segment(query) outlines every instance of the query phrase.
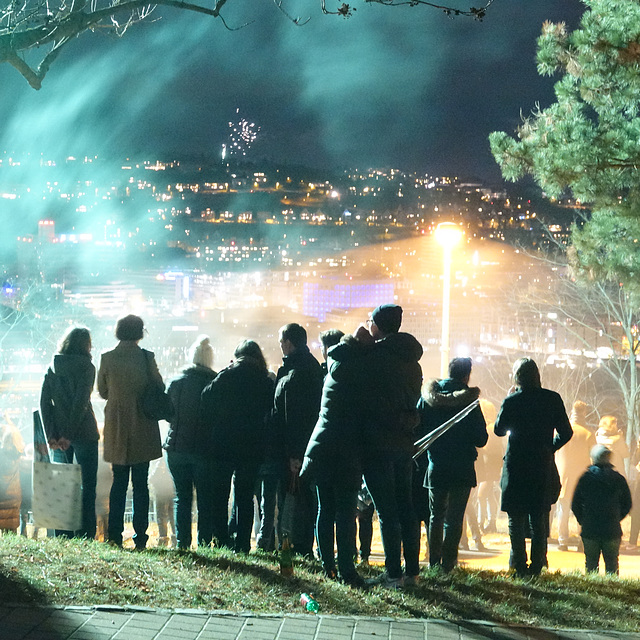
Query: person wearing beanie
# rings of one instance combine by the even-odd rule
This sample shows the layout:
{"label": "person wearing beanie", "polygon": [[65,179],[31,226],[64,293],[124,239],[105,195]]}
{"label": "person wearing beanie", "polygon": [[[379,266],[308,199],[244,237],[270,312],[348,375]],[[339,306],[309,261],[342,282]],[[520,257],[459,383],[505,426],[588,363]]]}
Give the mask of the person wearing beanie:
{"label": "person wearing beanie", "polygon": [[175,411],[170,423],[167,437],[164,446],[167,462],[176,490],[175,508],[176,538],[178,549],[190,549],[192,542],[192,506],[194,487],[196,491],[198,515],[198,543],[205,545],[210,544],[213,538],[211,473],[210,434],[200,419],[201,393],[217,376],[213,368],[214,353],[208,336],[200,335],[190,348],[190,364],[169,384],[168,393],[172,400]]}
{"label": "person wearing beanie", "polygon": [[612,451],[603,445],[597,445],[592,448],[590,455],[592,464],[579,479],[573,497],[571,507],[581,527],[581,535],[584,546],[586,572],[598,572],[600,554],[604,558],[606,573],[617,575],[619,570],[618,558],[622,532],[620,523],[631,510],[632,503],[630,489],[624,477],[614,469],[611,463]]}
{"label": "person wearing beanie", "polygon": [[376,326],[379,331],[386,335],[391,334],[398,333],[401,326],[403,310],[400,306],[393,304],[385,304],[377,307],[371,314],[370,318],[372,326]]}
{"label": "person wearing beanie", "polygon": [[[413,508],[412,497],[412,458],[416,428],[419,422],[417,403],[421,396],[422,372],[419,362],[424,350],[414,336],[399,331],[402,321],[402,308],[394,304],[385,304],[374,309],[369,318],[369,331],[374,340],[371,375],[373,384],[371,402],[376,404],[377,414],[366,427],[363,446],[364,479],[379,515],[385,558],[386,573],[380,577],[381,584],[393,588],[417,582],[419,569],[420,525]],[[404,554],[406,579],[402,570],[401,549]]]}

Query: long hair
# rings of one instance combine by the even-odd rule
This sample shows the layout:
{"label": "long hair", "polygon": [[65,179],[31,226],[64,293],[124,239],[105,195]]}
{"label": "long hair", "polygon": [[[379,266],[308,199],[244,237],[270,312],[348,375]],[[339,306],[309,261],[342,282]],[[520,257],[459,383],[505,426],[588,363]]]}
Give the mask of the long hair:
{"label": "long hair", "polygon": [[64,333],[58,345],[58,353],[65,355],[83,355],[91,357],[91,337],[89,329],[85,327],[75,326],[71,326]]}
{"label": "long hair", "polygon": [[267,364],[260,346],[254,340],[243,340],[236,348],[234,352],[234,356],[236,359],[245,358],[250,358],[256,361],[259,365],[261,369],[267,370]]}
{"label": "long hair", "polygon": [[513,381],[516,386],[522,389],[540,388],[541,386],[540,374],[537,366],[534,360],[524,357],[515,362],[513,368]]}

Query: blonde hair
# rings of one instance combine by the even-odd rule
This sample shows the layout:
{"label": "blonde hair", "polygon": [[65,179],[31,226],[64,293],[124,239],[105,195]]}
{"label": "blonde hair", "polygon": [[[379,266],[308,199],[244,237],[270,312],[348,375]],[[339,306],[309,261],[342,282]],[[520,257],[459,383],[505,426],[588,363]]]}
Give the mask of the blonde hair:
{"label": "blonde hair", "polygon": [[205,367],[213,370],[214,353],[211,345],[209,336],[205,335],[200,335],[190,347],[190,359],[193,364]]}

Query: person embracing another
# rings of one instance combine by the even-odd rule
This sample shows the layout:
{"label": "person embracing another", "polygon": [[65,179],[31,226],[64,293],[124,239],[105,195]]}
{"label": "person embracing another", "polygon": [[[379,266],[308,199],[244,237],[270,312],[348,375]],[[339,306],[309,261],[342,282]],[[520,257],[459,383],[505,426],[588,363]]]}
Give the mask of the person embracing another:
{"label": "person embracing another", "polygon": [[[503,403],[494,425],[494,433],[499,436],[509,436],[501,478],[502,499],[500,508],[508,514],[508,523],[511,546],[510,567],[518,576],[539,575],[547,563],[547,541],[549,530],[549,516],[551,505],[557,501],[560,491],[560,480],[553,454],[571,439],[573,431],[561,397],[557,392],[542,388],[538,367],[532,359],[522,357],[513,365],[513,385]],[[530,531],[531,537],[531,557],[528,565],[525,539]]]}
{"label": "person embracing another", "polygon": [[122,547],[126,496],[130,479],[133,486],[133,538],[136,550],[145,550],[148,539],[149,488],[148,484],[149,462],[162,456],[162,448],[158,421],[145,416],[141,407],[141,401],[148,384],[155,384],[164,390],[164,383],[158,369],[153,353],[139,348],[139,342],[144,336],[144,322],[139,316],[128,315],[119,319],[116,324],[115,335],[119,342],[115,348],[102,354],[97,383],[100,396],[106,400],[104,432],[104,459],[112,465],[113,480],[109,500],[108,542]]}

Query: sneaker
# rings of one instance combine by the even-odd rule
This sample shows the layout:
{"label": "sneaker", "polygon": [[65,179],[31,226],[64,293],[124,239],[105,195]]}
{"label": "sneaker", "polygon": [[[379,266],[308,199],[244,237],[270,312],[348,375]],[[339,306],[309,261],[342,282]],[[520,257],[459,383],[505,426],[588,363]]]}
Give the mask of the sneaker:
{"label": "sneaker", "polygon": [[357,573],[353,573],[355,574],[345,577],[341,578],[341,582],[347,586],[356,589],[365,589],[368,587],[367,582],[364,578]]}
{"label": "sneaker", "polygon": [[393,578],[389,576],[386,572],[385,572],[378,576],[378,577],[366,580],[365,583],[368,586],[382,586],[386,588],[395,589],[403,588],[404,581],[403,577]]}
{"label": "sneaker", "polygon": [[408,575],[404,576],[403,586],[406,587],[413,587],[417,586],[420,582],[420,576],[418,575],[411,576]]}

